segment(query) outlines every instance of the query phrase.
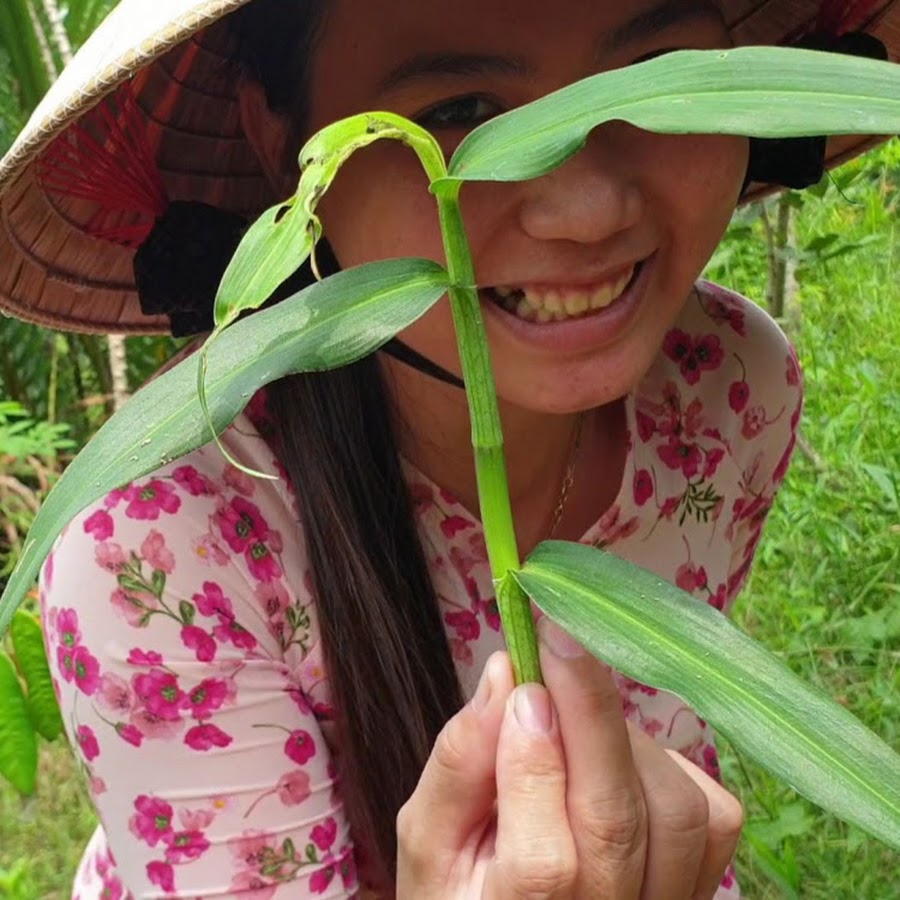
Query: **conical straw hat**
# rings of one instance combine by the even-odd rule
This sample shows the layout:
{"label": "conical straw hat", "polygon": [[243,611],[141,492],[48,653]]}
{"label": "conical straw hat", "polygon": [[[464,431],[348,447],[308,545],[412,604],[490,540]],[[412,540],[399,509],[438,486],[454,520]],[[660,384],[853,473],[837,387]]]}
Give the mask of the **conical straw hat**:
{"label": "conical straw hat", "polygon": [[[86,43],[47,94],[0,165],[0,310],[25,320],[66,330],[139,334],[168,332],[168,317],[142,315],[134,285],[133,248],[88,234],[86,228],[98,211],[94,203],[48,190],[40,177],[40,159],[52,141],[80,122],[90,109],[120,111],[122,97],[114,91],[130,78],[137,116],[160,171],[166,196],[172,200],[198,200],[252,217],[276,201],[254,155],[241,132],[236,93],[236,71],[229,61],[229,35],[220,20],[250,0],[122,0]],[[821,10],[821,0],[722,0],[725,20],[737,45],[786,43],[812,29]],[[893,61],[900,59],[900,0],[846,0],[845,12],[854,29],[868,31],[885,44]],[[841,163],[879,140],[851,136],[829,140],[829,164]]]}

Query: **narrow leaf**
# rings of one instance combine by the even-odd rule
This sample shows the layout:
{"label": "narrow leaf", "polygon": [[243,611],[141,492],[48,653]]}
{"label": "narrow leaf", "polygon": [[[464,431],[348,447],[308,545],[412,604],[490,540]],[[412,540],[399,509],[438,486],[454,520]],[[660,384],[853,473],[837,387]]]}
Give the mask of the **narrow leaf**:
{"label": "narrow leaf", "polygon": [[16,659],[27,686],[27,702],[35,728],[46,740],[55,740],[62,731],[63,725],[53,686],[47,659],[41,626],[33,616],[18,609],[13,619],[11,627],[11,636]]}
{"label": "narrow leaf", "polygon": [[429,133],[411,121],[388,112],[372,112],[357,115],[332,123],[315,134],[300,151],[301,176],[295,196],[265,212],[248,230],[224,273],[215,302],[215,321],[217,330],[233,322],[243,310],[256,309],[272,295],[276,289],[304,263],[322,232],[320,221],[315,214],[316,205],[332,183],[340,168],[354,152],[380,139],[396,139],[408,144],[417,152],[431,179],[447,173],[441,148]]}
{"label": "narrow leaf", "polygon": [[[240,412],[259,388],[293,372],[322,370],[345,365],[371,353],[426,312],[448,289],[448,275],[439,264],[425,260],[396,259],[365,265],[336,274],[267,309],[243,319],[222,333],[210,352],[207,386],[210,413],[217,429],[221,432]],[[155,470],[211,440],[196,395],[196,365],[190,357],[142,388],[98,433],[69,466],[43,504],[27,538],[19,562],[0,600],[0,636],[4,631],[61,529],[86,506],[112,489]]]}
{"label": "narrow leaf", "polygon": [[[900,66],[876,60],[790,48],[748,47],[725,51],[679,51],[639,64],[592,76],[489,121],[474,130],[463,140],[450,161],[448,181],[469,180],[515,181],[537,177],[562,164],[583,146],[591,129],[607,121],[622,120],[647,130],[665,133],[708,133],[771,137],[837,134],[894,134],[900,131]],[[432,187],[442,191],[440,182]]]}
{"label": "narrow leaf", "polygon": [[895,847],[900,847],[900,756],[848,712],[817,689],[804,683],[771,653],[738,630],[726,617],[650,572],[603,551],[575,543],[549,542],[539,545],[515,577],[542,610],[580,640],[586,648],[628,677],[680,696],[736,746],[809,799]]}
{"label": "narrow leaf", "polygon": [[22,794],[31,795],[35,789],[37,765],[37,736],[28,711],[27,702],[14,666],[10,658],[0,650],[0,748],[0,773]]}

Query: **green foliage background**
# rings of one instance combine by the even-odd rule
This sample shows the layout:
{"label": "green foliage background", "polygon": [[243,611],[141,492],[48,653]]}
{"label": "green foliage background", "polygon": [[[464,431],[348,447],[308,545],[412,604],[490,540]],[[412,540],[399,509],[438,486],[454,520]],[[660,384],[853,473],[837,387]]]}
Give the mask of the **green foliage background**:
{"label": "green foliage background", "polygon": [[[807,398],[802,444],[770,520],[751,580],[736,608],[736,618],[753,635],[783,655],[793,669],[837,697],[893,746],[897,747],[900,644],[900,386],[895,359],[900,332],[900,142],[896,141],[843,169],[816,195],[792,195],[797,217],[796,248],[786,250],[796,261],[799,289],[782,322],[797,345],[805,373]],[[37,502],[68,457],[108,415],[110,384],[102,338],[58,335],[3,318],[0,322],[0,476],[14,478]],[[722,746],[725,781],[742,795],[749,818],[738,861],[745,896],[878,900],[892,896],[891,873],[899,869],[896,854],[816,809],[727,748]],[[74,869],[95,822],[75,761],[63,745],[43,743],[37,795],[25,801],[0,779],[0,898],[68,897]],[[768,270],[765,222],[758,205],[738,214],[707,275],[758,300],[764,298]],[[11,32],[0,30],[0,153],[6,150],[25,119],[30,102],[8,49]],[[0,583],[15,555],[15,537],[26,530],[33,509],[25,495],[0,491]],[[128,342],[129,384],[139,385],[174,348],[169,340],[135,339]],[[72,0],[63,8],[66,28],[77,46],[113,0]],[[5,14],[26,0],[3,0]],[[31,423],[11,434],[10,425]]]}

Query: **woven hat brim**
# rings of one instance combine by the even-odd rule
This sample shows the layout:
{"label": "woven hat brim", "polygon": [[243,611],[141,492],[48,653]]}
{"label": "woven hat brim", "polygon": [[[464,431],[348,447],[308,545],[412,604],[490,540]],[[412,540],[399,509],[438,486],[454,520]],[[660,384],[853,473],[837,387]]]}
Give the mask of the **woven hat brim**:
{"label": "woven hat brim", "polygon": [[[168,318],[144,316],[140,311],[132,273],[133,250],[89,235],[84,228],[94,212],[90,203],[47,195],[37,174],[35,161],[49,143],[99,103],[112,103],[113,92],[129,77],[169,198],[199,200],[252,217],[276,201],[254,155],[241,134],[233,69],[228,65],[229,45],[222,18],[252,0],[123,0],[86,43],[38,107],[7,156],[0,163],[0,310],[34,323],[73,331],[142,334],[168,332]],[[779,44],[807,31],[817,17],[819,0],[723,0],[725,18],[736,44]],[[865,27],[888,47],[892,60],[900,58],[900,0],[885,0],[872,11]],[[877,137],[849,136],[829,140],[829,165],[843,162],[881,140]]]}

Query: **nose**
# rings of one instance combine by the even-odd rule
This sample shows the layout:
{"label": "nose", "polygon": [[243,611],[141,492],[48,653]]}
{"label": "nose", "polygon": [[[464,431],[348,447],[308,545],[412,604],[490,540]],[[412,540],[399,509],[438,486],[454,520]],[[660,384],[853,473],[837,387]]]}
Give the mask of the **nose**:
{"label": "nose", "polygon": [[590,134],[584,147],[563,165],[546,175],[523,184],[519,212],[520,227],[531,237],[540,240],[567,240],[582,243],[598,243],[627,230],[637,224],[643,213],[643,199],[639,181],[629,169],[627,149],[613,132],[617,123],[596,129]]}

